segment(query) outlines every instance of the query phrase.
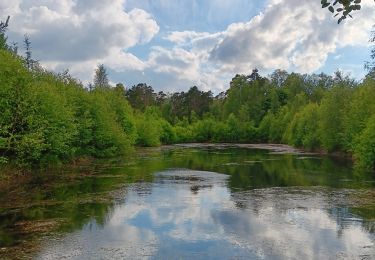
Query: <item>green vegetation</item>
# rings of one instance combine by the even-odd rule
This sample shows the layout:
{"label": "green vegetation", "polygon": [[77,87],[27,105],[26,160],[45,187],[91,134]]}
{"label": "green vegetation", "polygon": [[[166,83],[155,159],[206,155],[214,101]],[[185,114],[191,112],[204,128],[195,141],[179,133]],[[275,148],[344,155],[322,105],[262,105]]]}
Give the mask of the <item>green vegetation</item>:
{"label": "green vegetation", "polygon": [[250,75],[237,75],[233,78],[227,91],[214,96],[212,92],[201,91],[195,85],[188,92],[170,93],[155,93],[151,86],[140,84],[127,89],[120,83],[113,88],[109,83],[104,65],[99,65],[95,73],[94,83],[86,87],[67,72],[57,74],[44,70],[32,58],[29,38],[25,37],[26,59],[16,54],[17,49],[7,46],[5,32],[7,23],[1,23],[0,30],[0,163],[5,164],[10,162],[23,166],[36,166],[64,162],[83,156],[110,157],[126,154],[136,145],[143,146],[157,146],[164,144],[191,142],[241,142],[246,143],[265,142],[284,143],[313,150],[339,151],[352,154],[358,166],[373,170],[375,161],[375,82],[372,68],[363,82],[357,82],[339,72],[334,76],[323,74],[304,75],[277,70],[268,77],[262,77],[255,68]]}
{"label": "green vegetation", "polygon": [[354,11],[361,10],[361,0],[336,0],[332,1],[326,0],[321,0],[322,9],[323,8],[328,8],[329,11],[334,14],[334,17],[339,17],[338,19],[338,23],[340,23],[348,17],[348,16],[352,18],[352,17],[351,13]]}

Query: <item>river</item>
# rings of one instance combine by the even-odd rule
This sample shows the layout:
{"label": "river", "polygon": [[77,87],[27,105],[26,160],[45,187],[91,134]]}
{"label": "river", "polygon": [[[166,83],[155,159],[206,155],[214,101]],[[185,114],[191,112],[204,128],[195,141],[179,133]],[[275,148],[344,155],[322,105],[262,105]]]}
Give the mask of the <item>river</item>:
{"label": "river", "polygon": [[135,155],[126,159],[98,160],[60,169],[33,173],[33,177],[4,189],[0,193],[0,259],[242,259],[375,259],[375,173],[354,171],[351,163],[342,159],[306,153],[284,146],[218,145],[194,144],[137,150]]}

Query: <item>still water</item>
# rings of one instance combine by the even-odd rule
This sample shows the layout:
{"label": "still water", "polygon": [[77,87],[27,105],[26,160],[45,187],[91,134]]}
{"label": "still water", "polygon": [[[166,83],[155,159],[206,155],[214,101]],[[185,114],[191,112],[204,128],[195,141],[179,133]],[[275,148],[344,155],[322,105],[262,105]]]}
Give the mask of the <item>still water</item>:
{"label": "still water", "polygon": [[354,171],[348,162],[328,157],[301,153],[288,149],[258,149],[230,146],[188,145],[139,150],[134,158],[89,163],[72,168],[44,173],[34,173],[34,177],[19,185],[13,186],[0,192],[0,258],[9,259],[31,258],[40,259],[375,259],[375,173]]}

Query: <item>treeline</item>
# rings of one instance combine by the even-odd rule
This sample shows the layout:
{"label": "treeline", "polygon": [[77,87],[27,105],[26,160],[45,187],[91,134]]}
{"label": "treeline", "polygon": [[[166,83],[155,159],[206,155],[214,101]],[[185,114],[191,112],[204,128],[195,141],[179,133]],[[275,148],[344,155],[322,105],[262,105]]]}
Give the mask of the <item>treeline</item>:
{"label": "treeline", "polygon": [[26,57],[18,56],[16,46],[9,46],[6,42],[5,32],[6,24],[1,23],[0,31],[0,162],[4,164],[10,161],[20,165],[43,165],[56,162],[64,162],[80,156],[108,157],[122,155],[132,150],[135,145],[148,146],[186,142],[245,142],[250,143],[261,142],[284,143],[313,150],[339,151],[352,154],[358,166],[373,169],[375,160],[375,81],[372,72],[360,83],[338,72],[333,76],[322,74],[304,75],[277,70],[268,77],[262,77],[255,68],[250,75],[237,75],[233,78],[227,91],[215,96],[210,91],[206,92],[193,87],[186,92],[171,93],[155,92],[151,86],[140,84],[127,89],[121,83],[111,87],[104,66],[98,65],[93,83],[86,87],[67,73],[55,73],[44,70],[32,59],[30,41],[25,38]]}
{"label": "treeline", "polygon": [[35,164],[55,162],[68,160],[77,156],[88,155],[100,157],[120,154],[128,150],[136,142],[136,130],[132,109],[123,97],[123,89],[99,89],[89,92],[78,82],[66,74],[55,74],[39,68],[31,70],[26,68],[23,60],[9,52],[0,49],[0,149],[3,162],[13,158],[19,164]]}
{"label": "treeline", "polygon": [[211,92],[199,91],[196,87],[192,87],[188,92],[170,94],[154,93],[151,87],[144,84],[140,84],[129,89],[126,93],[130,103],[135,110],[141,112],[151,108],[155,111],[158,117],[166,120],[172,127],[169,137],[169,142],[234,142],[255,143],[260,142],[283,143],[311,150],[324,150],[330,152],[338,151],[352,154],[358,166],[369,168],[374,168],[375,156],[375,81],[372,72],[360,83],[337,71],[334,76],[323,74],[304,75],[277,70],[268,77],[261,77],[255,69],[250,75],[236,75],[230,83],[230,89],[214,97]]}

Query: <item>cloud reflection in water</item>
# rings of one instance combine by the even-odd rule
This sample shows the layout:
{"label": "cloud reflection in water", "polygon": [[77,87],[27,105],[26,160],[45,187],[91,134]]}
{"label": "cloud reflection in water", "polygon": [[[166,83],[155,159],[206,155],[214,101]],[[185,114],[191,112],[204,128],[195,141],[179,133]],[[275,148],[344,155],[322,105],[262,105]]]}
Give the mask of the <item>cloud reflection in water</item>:
{"label": "cloud reflection in water", "polygon": [[156,174],[155,183],[139,183],[129,187],[125,202],[116,207],[105,225],[100,228],[93,220],[82,229],[55,241],[50,241],[38,257],[44,259],[68,257],[75,259],[153,258],[162,259],[188,258],[205,259],[251,258],[262,259],[317,259],[338,258],[375,257],[374,234],[363,229],[361,218],[350,218],[350,214],[334,200],[331,193],[323,188],[316,190],[301,190],[297,195],[294,188],[262,189],[231,193],[227,186],[227,175],[187,170],[170,170]]}

